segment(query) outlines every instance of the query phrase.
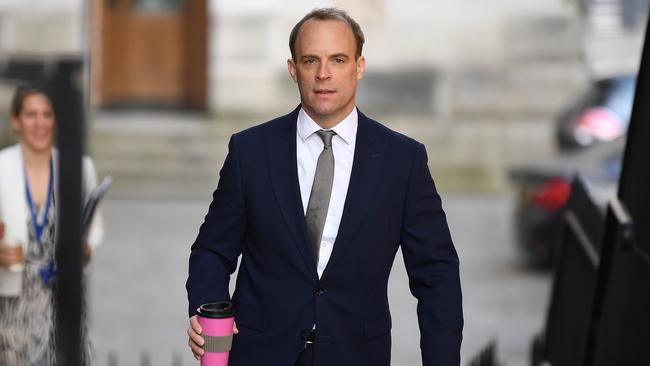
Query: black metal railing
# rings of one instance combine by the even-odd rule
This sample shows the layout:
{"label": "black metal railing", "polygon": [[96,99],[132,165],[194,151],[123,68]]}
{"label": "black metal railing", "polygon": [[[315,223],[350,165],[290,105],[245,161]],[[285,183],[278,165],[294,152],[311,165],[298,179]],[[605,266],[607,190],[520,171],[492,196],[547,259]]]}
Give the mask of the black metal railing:
{"label": "black metal railing", "polygon": [[497,356],[497,345],[496,340],[493,340],[488,343],[488,345],[481,349],[477,355],[469,361],[468,366],[503,366],[499,362]]}
{"label": "black metal railing", "polygon": [[618,196],[610,201],[604,220],[600,224],[594,218],[598,209],[588,207],[589,198],[581,185],[576,182],[568,211],[566,232],[556,273],[545,331],[533,340],[532,365],[548,364],[553,366],[576,365],[594,366],[617,365],[650,365],[650,354],[647,350],[647,341],[650,337],[650,239],[650,172],[646,159],[650,156],[650,102],[650,28],[646,28],[646,35],[631,120],[628,132]]}
{"label": "black metal railing", "polygon": [[543,360],[560,365],[580,365],[585,356],[589,335],[593,300],[596,290],[598,271],[600,267],[602,230],[605,219],[603,214],[590,197],[584,182],[579,176],[572,182],[572,194],[565,212],[565,228],[556,266],[552,293],[545,330],[533,343],[534,350],[533,365],[539,365]]}

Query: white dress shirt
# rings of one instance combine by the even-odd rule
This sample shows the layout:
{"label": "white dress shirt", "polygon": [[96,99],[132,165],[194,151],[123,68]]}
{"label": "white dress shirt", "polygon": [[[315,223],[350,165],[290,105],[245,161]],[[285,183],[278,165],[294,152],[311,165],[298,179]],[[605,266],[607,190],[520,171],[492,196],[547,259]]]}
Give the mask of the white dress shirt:
{"label": "white dress shirt", "polygon": [[[330,201],[321,241],[317,271],[320,278],[330,258],[336,238],[343,211],[352,169],[355,148],[358,123],[358,115],[356,106],[348,116],[331,129],[336,133],[332,140],[332,149],[335,163],[333,185]],[[316,169],[318,158],[324,147],[324,143],[315,132],[322,129],[302,108],[297,117],[297,168],[303,208],[305,215],[308,205]]]}

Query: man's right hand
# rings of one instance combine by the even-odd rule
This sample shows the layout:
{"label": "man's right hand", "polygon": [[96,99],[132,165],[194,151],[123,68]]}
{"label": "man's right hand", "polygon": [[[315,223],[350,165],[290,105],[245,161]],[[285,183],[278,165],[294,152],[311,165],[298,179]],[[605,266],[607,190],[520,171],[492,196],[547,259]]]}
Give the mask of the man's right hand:
{"label": "man's right hand", "polygon": [[[197,319],[196,314],[190,318],[190,324],[188,328],[187,332],[189,339],[188,343],[191,349],[194,356],[197,360],[200,360],[204,353],[203,346],[205,342],[202,336],[202,329]],[[238,334],[239,332],[236,326],[236,323],[233,323],[233,333]]]}
{"label": "man's right hand", "polygon": [[190,318],[190,324],[187,332],[189,337],[189,341],[188,343],[191,349],[194,356],[197,360],[200,360],[204,353],[204,351],[202,347],[205,341],[202,336],[201,338],[202,329],[197,319],[196,314]]}

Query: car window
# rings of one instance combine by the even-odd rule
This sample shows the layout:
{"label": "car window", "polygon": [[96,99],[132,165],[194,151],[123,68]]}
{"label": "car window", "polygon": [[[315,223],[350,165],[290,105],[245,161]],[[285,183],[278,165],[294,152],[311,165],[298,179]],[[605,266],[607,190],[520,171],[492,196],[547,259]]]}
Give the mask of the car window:
{"label": "car window", "polygon": [[612,82],[603,102],[603,105],[615,113],[621,118],[621,122],[626,126],[628,125],[631,114],[636,84],[636,77],[632,76],[626,76],[628,77],[615,78]]}

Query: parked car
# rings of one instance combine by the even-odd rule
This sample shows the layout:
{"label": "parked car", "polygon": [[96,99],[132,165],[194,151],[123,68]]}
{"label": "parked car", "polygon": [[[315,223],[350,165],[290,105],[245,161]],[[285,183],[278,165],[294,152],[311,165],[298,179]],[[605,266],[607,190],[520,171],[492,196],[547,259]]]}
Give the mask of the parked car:
{"label": "parked car", "polygon": [[552,263],[562,233],[564,211],[571,192],[571,181],[576,174],[580,174],[585,180],[591,195],[599,206],[604,210],[609,199],[615,196],[621,169],[625,138],[620,138],[614,141],[597,145],[592,148],[568,154],[564,154],[546,161],[529,164],[510,170],[510,178],[517,188],[518,194],[513,218],[516,241],[526,261],[534,265],[549,267]]}
{"label": "parked car", "polygon": [[588,91],[569,107],[560,114],[557,120],[556,136],[560,150],[573,150],[593,145],[600,142],[611,141],[625,134],[630,120],[636,85],[636,75],[626,75],[595,81]]}

